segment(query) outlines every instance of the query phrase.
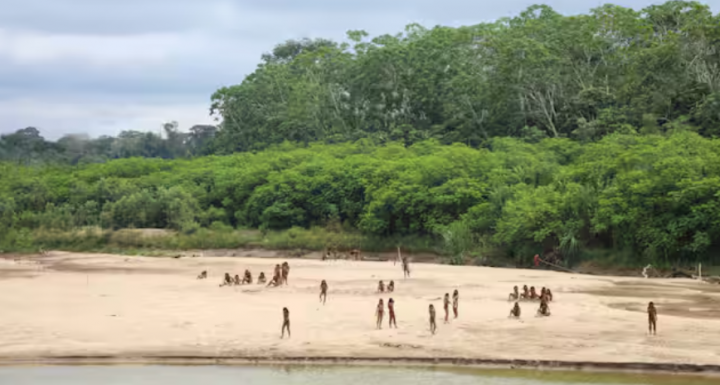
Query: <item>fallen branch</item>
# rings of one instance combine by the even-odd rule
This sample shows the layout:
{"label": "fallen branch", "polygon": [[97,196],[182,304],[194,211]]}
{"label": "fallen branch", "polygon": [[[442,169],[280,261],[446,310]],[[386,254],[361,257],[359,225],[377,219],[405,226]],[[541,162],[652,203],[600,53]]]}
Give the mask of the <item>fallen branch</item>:
{"label": "fallen branch", "polygon": [[540,258],[538,258],[540,262],[541,262],[559,269],[567,271],[573,273],[577,273],[576,271],[551,263]]}

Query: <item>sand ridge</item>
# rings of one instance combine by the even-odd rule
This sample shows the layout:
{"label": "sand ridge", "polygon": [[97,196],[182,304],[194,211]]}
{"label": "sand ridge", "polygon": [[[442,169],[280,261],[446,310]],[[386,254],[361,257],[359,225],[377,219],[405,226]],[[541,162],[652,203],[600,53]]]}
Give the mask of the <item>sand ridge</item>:
{"label": "sand ridge", "polygon": [[[116,356],[300,357],[411,358],[448,357],[471,359],[584,361],[589,362],[634,362],[714,365],[720,363],[720,320],[709,310],[720,295],[713,285],[681,279],[651,279],[590,276],[547,271],[413,263],[411,279],[403,279],[400,263],[290,259],[289,285],[272,289],[257,284],[218,288],[223,273],[241,274],[246,268],[251,270],[255,279],[261,270],[270,277],[274,265],[283,261],[275,258],[165,258],[52,252],[47,255],[0,262],[0,328],[5,336],[0,341],[0,357],[28,357],[105,355]],[[522,321],[508,319],[507,293],[516,285],[550,286],[555,298],[551,305],[552,317],[534,318],[538,303],[522,303]],[[387,329],[387,317],[382,330],[375,330],[374,311],[378,298],[394,298],[399,329]],[[460,292],[460,317],[444,325],[441,296],[456,289]],[[647,336],[646,314],[642,311],[650,297],[659,306],[658,336]],[[279,339],[284,305],[291,309],[292,339]],[[433,336],[428,332],[427,305],[431,302],[438,310],[438,333]],[[377,280],[395,280],[395,293],[376,294]],[[319,304],[319,283],[325,278],[329,285],[327,305]],[[201,270],[208,270],[208,280],[194,279]]]}

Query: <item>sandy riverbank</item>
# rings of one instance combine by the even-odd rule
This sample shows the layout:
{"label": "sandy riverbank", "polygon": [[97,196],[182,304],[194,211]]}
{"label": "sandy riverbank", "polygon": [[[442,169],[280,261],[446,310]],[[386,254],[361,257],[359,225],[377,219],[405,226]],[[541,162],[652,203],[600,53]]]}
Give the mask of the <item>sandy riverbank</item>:
{"label": "sandy riverbank", "polygon": [[[414,264],[412,278],[404,280],[400,266],[389,262],[324,262],[316,260],[291,259],[290,285],[276,289],[253,285],[219,288],[220,278],[225,271],[240,274],[248,267],[256,277],[261,270],[268,274],[279,260],[267,258],[155,258],[52,252],[47,256],[0,260],[0,331],[0,358],[19,360],[53,356],[174,357],[260,357],[281,359],[285,357],[385,358],[416,359],[435,357],[475,359],[661,363],[720,365],[720,286],[682,280],[599,277],[530,270]],[[507,295],[514,284],[552,287],[555,297],[550,318],[535,318],[536,303],[523,303],[523,321],[507,320],[508,308]],[[399,329],[375,330],[373,314],[378,298],[395,298]],[[460,317],[447,324],[442,323],[441,296],[457,288],[460,292]],[[649,299],[659,305],[658,336],[647,336],[644,308]],[[290,308],[293,338],[279,340],[282,306]],[[439,314],[438,333],[432,337],[427,328],[427,303],[435,303]],[[396,293],[379,295],[375,290],[379,279],[396,281]],[[319,280],[326,279],[330,287],[327,305],[318,303]],[[209,280],[194,279],[201,270],[209,270]]]}

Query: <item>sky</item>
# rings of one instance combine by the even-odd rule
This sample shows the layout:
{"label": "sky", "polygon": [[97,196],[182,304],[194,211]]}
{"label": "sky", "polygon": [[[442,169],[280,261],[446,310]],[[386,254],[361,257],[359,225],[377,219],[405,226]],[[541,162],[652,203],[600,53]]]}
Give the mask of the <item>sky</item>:
{"label": "sky", "polygon": [[[66,134],[115,135],[124,130],[160,131],[164,122],[176,120],[183,131],[196,124],[213,124],[209,115],[210,95],[220,87],[237,84],[256,68],[262,54],[285,40],[321,37],[342,41],[347,30],[363,29],[373,35],[400,32],[406,24],[416,22],[429,27],[436,25],[470,25],[516,15],[532,4],[543,3],[564,14],[580,14],[609,1],[585,0],[370,0],[357,1],[335,0],[17,0],[2,0],[0,15],[0,133],[9,133],[28,126],[37,127],[46,139],[55,140]],[[615,0],[615,4],[637,9],[664,1],[634,0]],[[715,14],[720,7],[720,0],[706,0]]]}

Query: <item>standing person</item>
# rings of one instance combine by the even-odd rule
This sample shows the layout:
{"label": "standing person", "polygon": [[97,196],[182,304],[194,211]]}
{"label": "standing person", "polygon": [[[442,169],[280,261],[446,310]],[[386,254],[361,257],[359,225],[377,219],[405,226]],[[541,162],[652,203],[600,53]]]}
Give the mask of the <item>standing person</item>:
{"label": "standing person", "polygon": [[459,293],[457,289],[455,289],[453,295],[453,300],[452,305],[454,314],[454,318],[456,318],[458,317],[459,297]]}
{"label": "standing person", "polygon": [[388,301],[388,305],[389,319],[389,328],[390,328],[394,325],[396,329],[397,327],[395,314],[394,307],[394,301],[391,297]]}
{"label": "standing person", "polygon": [[320,287],[320,299],[324,305],[326,301],[328,286],[325,280],[322,280]]}
{"label": "standing person", "polygon": [[648,305],[647,311],[648,315],[648,326],[649,334],[656,334],[657,315],[657,311],[655,307],[653,302],[651,301]]}
{"label": "standing person", "polygon": [[281,339],[285,337],[284,336],[285,329],[287,329],[289,339],[290,337],[290,328],[289,311],[286,306],[283,309],[283,321],[282,328]]}
{"label": "standing person", "polygon": [[537,253],[534,257],[534,264],[535,268],[538,268],[539,267],[539,263],[540,259],[538,254]]}
{"label": "standing person", "polygon": [[433,335],[435,334],[436,328],[436,312],[433,304],[429,304],[429,318],[430,330]]}
{"label": "standing person", "polygon": [[444,323],[448,323],[449,313],[449,308],[450,300],[449,293],[445,293],[443,301],[443,306],[445,314]]}
{"label": "standing person", "polygon": [[403,256],[405,257],[402,257],[402,266],[404,274],[404,278],[408,278],[410,277],[410,273],[409,262],[407,256]]}
{"label": "standing person", "polygon": [[288,284],[288,280],[290,267],[288,263],[286,261],[282,263],[281,270],[281,276],[282,280],[281,283]]}
{"label": "standing person", "polygon": [[384,304],[382,299],[380,299],[376,308],[376,325],[377,329],[381,329],[384,311]]}

